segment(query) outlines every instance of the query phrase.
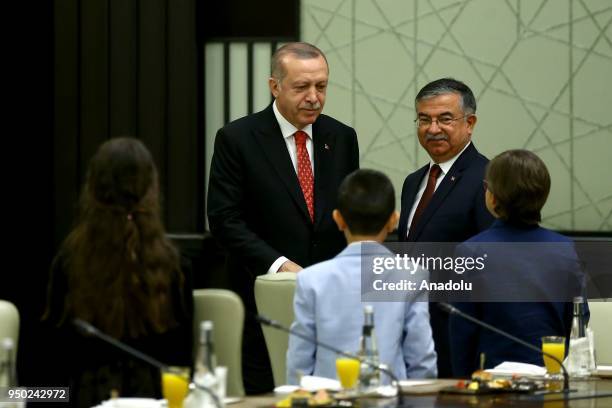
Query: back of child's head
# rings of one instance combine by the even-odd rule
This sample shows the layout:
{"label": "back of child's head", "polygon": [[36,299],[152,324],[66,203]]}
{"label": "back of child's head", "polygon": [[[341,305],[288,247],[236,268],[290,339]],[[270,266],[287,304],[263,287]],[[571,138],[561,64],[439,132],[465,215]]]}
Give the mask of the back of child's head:
{"label": "back of child's head", "polygon": [[490,161],[487,167],[485,179],[488,190],[494,195],[496,203],[494,209],[499,218],[510,223],[518,224],[537,225],[541,220],[541,210],[545,203],[549,193],[551,183],[549,173],[543,161],[535,154],[526,150],[517,149],[503,152]]}
{"label": "back of child's head", "polygon": [[338,197],[338,209],[352,234],[365,235],[376,235],[384,228],[395,208],[395,195],[393,186],[389,178],[384,174],[378,171],[369,169],[359,169],[346,176],[339,188]]}

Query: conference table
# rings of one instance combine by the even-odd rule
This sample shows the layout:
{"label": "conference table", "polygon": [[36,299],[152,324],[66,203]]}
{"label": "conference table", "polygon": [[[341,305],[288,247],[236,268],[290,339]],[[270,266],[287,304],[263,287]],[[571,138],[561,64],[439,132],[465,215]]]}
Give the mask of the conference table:
{"label": "conference table", "polygon": [[[571,380],[569,398],[562,393],[536,394],[538,395],[505,393],[477,395],[471,395],[439,393],[440,389],[456,384],[458,380],[450,379],[442,379],[434,380],[433,384],[403,388],[403,407],[534,407],[553,408],[570,407],[583,408],[612,407],[612,379],[606,378],[592,378],[583,380]],[[229,405],[228,408],[248,408],[271,407],[286,397],[281,395],[246,396],[241,402]],[[399,406],[396,398],[363,398],[353,406],[382,408]],[[335,408],[342,405],[335,404]]]}

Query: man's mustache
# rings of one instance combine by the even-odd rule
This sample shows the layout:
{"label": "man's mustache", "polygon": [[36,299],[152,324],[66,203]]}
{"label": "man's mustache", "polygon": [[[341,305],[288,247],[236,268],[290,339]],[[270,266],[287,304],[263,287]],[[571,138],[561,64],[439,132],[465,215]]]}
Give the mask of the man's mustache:
{"label": "man's mustache", "polygon": [[321,109],[321,104],[317,102],[318,103],[303,103],[305,104],[301,107],[304,109],[317,110]]}
{"label": "man's mustache", "polygon": [[448,136],[442,133],[436,135],[427,133],[425,136],[425,141],[448,141]]}

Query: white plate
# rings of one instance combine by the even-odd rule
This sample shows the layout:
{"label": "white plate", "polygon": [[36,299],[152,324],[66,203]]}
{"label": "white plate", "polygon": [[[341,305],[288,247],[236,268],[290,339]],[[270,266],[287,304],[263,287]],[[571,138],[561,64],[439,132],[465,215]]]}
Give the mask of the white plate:
{"label": "white plate", "polygon": [[165,406],[165,400],[159,400],[151,398],[118,398],[104,401],[96,408],[159,408]]}
{"label": "white plate", "polygon": [[242,401],[242,398],[240,397],[225,397],[223,400],[224,404],[227,404],[225,405],[236,403]]}
{"label": "white plate", "polygon": [[598,365],[596,371],[596,375],[607,378],[612,377],[612,366],[610,365]]}

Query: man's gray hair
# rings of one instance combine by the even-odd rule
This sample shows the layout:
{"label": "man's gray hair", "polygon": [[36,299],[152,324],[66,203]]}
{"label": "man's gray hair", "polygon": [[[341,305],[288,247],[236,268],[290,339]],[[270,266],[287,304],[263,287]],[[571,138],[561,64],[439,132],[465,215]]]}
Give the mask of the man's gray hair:
{"label": "man's gray hair", "polygon": [[[286,74],[286,70],[282,61],[283,58],[288,55],[292,55],[299,59],[310,59],[322,56],[328,66],[327,60],[324,54],[320,49],[313,45],[305,42],[292,42],[284,45],[275,51],[271,59],[271,76],[281,82]],[[328,70],[329,72],[329,65]]]}
{"label": "man's gray hair", "polygon": [[415,99],[415,105],[422,100],[431,98],[437,96],[451,93],[455,93],[461,95],[461,109],[466,115],[475,114],[476,112],[476,101],[473,93],[467,85],[460,81],[450,78],[442,78],[429,83],[420,90]]}

